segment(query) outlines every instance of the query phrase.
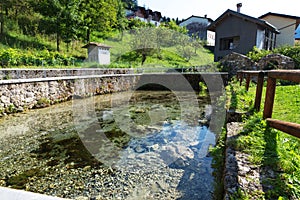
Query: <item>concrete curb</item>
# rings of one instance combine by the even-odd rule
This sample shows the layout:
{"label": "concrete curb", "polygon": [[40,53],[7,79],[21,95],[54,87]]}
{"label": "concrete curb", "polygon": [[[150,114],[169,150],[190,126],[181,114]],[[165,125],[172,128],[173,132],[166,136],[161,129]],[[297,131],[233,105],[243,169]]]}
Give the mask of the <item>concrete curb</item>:
{"label": "concrete curb", "polygon": [[25,191],[21,190],[12,189],[10,188],[0,187],[0,199],[3,200],[67,200],[62,198],[57,197],[49,196],[41,194],[30,192]]}

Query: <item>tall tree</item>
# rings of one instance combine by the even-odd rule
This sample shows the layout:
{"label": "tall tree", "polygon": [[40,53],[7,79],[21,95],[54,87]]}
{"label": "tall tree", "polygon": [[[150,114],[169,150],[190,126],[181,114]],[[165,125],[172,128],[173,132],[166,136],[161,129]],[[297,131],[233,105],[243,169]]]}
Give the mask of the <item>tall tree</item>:
{"label": "tall tree", "polygon": [[117,29],[121,34],[121,41],[123,37],[123,33],[124,31],[127,27],[129,23],[128,24],[128,19],[126,19],[124,7],[125,6],[123,2],[120,0],[118,0],[117,15],[117,23],[116,27]]}
{"label": "tall tree", "polygon": [[102,33],[103,34],[107,33],[113,29],[113,28],[117,23],[117,18],[118,0],[81,0],[81,2],[79,6],[79,10],[81,17],[81,23],[82,21],[81,27],[86,33],[86,41],[90,43],[90,37],[93,31],[97,31]]}
{"label": "tall tree", "polygon": [[0,34],[3,34],[4,30],[4,24],[6,20],[7,19],[14,16],[15,20],[20,8],[25,9],[23,8],[27,3],[27,1],[13,0],[0,0]]}
{"label": "tall tree", "polygon": [[68,0],[65,3],[64,9],[62,10],[61,19],[61,21],[62,19],[60,28],[61,30],[61,37],[63,41],[67,44],[67,51],[69,51],[69,46],[70,42],[74,39],[77,39],[77,35],[79,28],[78,22],[79,23],[80,22],[80,18],[78,14],[79,4],[80,0]]}
{"label": "tall tree", "polygon": [[80,0],[37,0],[33,2],[35,10],[44,16],[43,21],[41,26],[42,26],[46,33],[51,34],[55,33],[56,35],[57,51],[60,51],[60,43],[61,39],[68,43],[70,42],[72,38],[76,36],[76,29],[78,22],[79,18],[76,13],[78,13],[78,8]]}

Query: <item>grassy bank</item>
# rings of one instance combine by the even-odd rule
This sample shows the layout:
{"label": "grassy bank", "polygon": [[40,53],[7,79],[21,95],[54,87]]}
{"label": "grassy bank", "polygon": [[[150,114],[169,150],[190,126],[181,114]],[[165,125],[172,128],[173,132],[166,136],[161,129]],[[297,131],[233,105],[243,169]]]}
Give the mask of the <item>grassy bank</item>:
{"label": "grassy bank", "polygon": [[[265,179],[261,179],[264,189],[264,193],[256,197],[260,199],[300,199],[300,139],[294,137],[280,131],[271,128],[267,126],[266,121],[262,119],[262,111],[256,112],[253,111],[253,106],[254,102],[256,85],[252,84],[248,92],[246,92],[244,86],[239,86],[239,82],[233,81],[227,88],[228,101],[227,102],[227,107],[233,109],[252,113],[249,117],[245,117],[244,121],[245,125],[243,131],[239,133],[239,137],[232,144],[236,150],[250,154],[250,161],[261,168],[261,176],[272,173],[272,175]],[[291,122],[300,123],[300,85],[295,85],[291,86],[277,86],[276,91],[273,115],[272,118]],[[240,199],[248,199],[254,198],[249,194],[243,194]],[[263,95],[262,106],[263,111],[264,97]],[[263,93],[265,96],[265,87]]]}
{"label": "grassy bank", "polygon": [[[102,39],[97,37],[93,37],[93,41],[105,44],[111,46],[111,65],[99,66],[94,64],[87,65],[83,62],[87,57],[87,49],[81,48],[85,43],[74,40],[68,45],[62,42],[60,46],[60,51],[56,52],[56,42],[55,37],[50,37],[43,35],[29,36],[17,31],[11,31],[1,36],[0,41],[0,67],[5,68],[61,68],[88,67],[128,68],[129,67],[137,68],[141,67],[145,68],[170,67],[184,67],[210,65],[213,61],[213,53],[206,49],[201,45],[193,47],[191,42],[184,44],[177,40],[177,37],[169,40],[175,44],[166,45],[162,46],[158,40],[163,36],[158,36],[146,42],[140,39],[142,47],[133,45],[141,37],[130,32],[125,32],[121,34],[117,32],[112,32],[112,36],[106,39]],[[142,63],[143,57],[140,49],[145,47],[146,59]],[[167,36],[177,33],[181,37],[188,37],[183,34],[172,32]],[[156,31],[155,28],[151,31]]]}

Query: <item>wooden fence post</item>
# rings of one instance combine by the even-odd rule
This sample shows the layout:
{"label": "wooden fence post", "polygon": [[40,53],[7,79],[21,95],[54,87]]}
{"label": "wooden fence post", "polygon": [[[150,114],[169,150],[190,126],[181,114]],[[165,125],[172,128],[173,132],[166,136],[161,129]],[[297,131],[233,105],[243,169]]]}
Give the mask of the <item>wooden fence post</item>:
{"label": "wooden fence post", "polygon": [[249,89],[251,77],[251,74],[247,73],[246,76],[246,91],[250,90]]}
{"label": "wooden fence post", "polygon": [[239,75],[240,87],[242,84],[244,73],[243,72],[240,72]]}
{"label": "wooden fence post", "polygon": [[267,85],[265,101],[264,106],[263,118],[265,119],[267,118],[271,118],[272,116],[273,107],[275,95],[276,85],[276,79],[271,77],[268,77],[267,81]]}
{"label": "wooden fence post", "polygon": [[254,106],[256,110],[257,111],[261,110],[260,109],[262,94],[263,89],[264,77],[264,72],[260,71],[262,72],[259,72],[258,76],[258,80],[256,90],[255,104]]}

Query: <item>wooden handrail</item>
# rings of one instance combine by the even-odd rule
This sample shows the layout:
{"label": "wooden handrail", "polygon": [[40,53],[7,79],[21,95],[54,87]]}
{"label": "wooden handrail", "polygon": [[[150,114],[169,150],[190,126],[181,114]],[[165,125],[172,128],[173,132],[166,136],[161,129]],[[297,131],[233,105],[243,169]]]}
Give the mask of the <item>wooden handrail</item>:
{"label": "wooden handrail", "polygon": [[246,90],[248,91],[250,83],[251,78],[252,76],[256,76],[258,77],[257,82],[256,95],[255,99],[255,103],[254,107],[258,112],[260,109],[261,100],[263,88],[264,77],[267,73],[267,71],[259,70],[261,71],[251,71],[243,70],[237,72],[237,77],[240,81],[240,86],[241,84],[245,73],[246,75]]}
{"label": "wooden handrail", "polygon": [[267,84],[266,95],[264,105],[263,118],[266,119],[269,126],[287,133],[296,137],[300,138],[300,124],[273,119],[272,118],[273,107],[275,98],[276,86],[276,79],[286,80],[298,83],[300,83],[300,70],[272,70],[268,71],[238,71],[237,77],[240,79],[240,86],[245,74],[246,76],[246,90],[248,90],[249,85],[251,76],[258,76],[258,80],[256,90],[255,105],[255,109],[259,112],[261,102],[261,98],[263,87],[264,75],[268,75]]}
{"label": "wooden handrail", "polygon": [[268,125],[271,127],[279,130],[294,136],[300,138],[300,124],[293,123],[291,122],[287,122],[279,120],[268,118],[267,121]]}
{"label": "wooden handrail", "polygon": [[286,80],[294,82],[300,83],[300,70],[272,70],[268,72],[268,77],[271,77],[272,78]]}

